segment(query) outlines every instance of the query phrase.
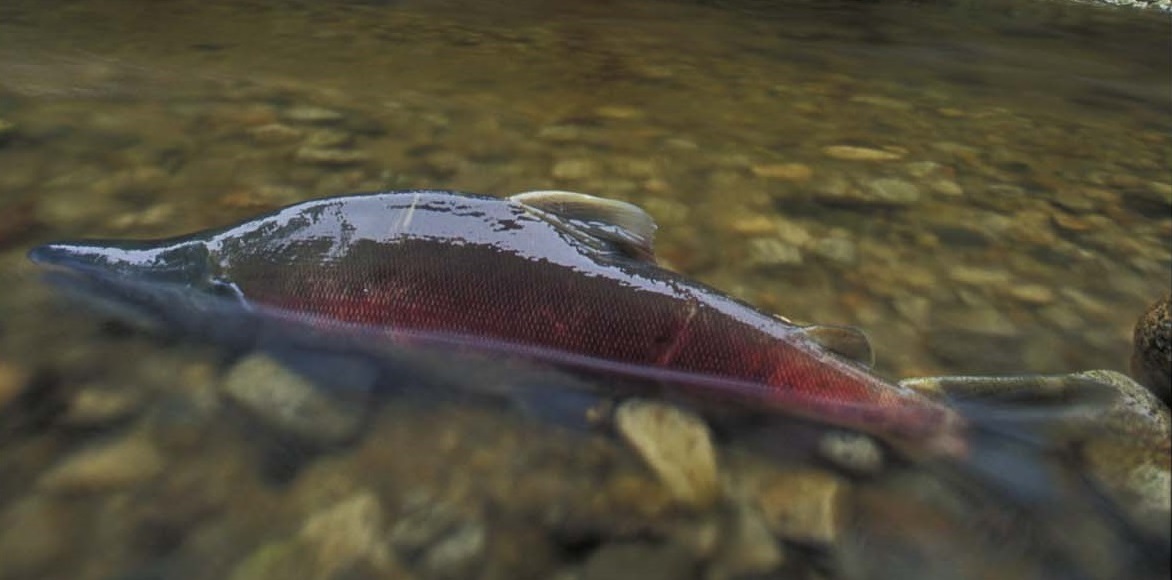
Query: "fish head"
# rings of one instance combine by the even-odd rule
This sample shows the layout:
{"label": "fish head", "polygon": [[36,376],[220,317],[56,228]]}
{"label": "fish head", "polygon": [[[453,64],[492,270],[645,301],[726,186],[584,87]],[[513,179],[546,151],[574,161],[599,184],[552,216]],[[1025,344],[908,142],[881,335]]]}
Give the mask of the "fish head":
{"label": "fish head", "polygon": [[196,237],[157,241],[94,240],[50,243],[29,250],[28,259],[45,269],[44,276],[47,281],[70,296],[127,323],[153,330],[195,330],[224,319],[226,315],[246,309],[242,296],[232,283],[219,277],[217,266],[206,243]]}

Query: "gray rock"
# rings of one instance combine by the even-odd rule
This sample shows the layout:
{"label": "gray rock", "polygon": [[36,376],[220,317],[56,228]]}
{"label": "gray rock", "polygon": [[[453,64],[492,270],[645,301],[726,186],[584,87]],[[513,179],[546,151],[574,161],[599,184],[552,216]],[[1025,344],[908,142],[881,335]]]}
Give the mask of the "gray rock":
{"label": "gray rock", "polygon": [[637,452],[677,500],[686,505],[700,507],[710,505],[718,496],[719,486],[716,454],[707,425],[698,417],[671,405],[650,400],[632,400],[623,403],[615,413],[616,427],[622,436]]}
{"label": "gray rock", "polygon": [[800,249],[779,239],[769,237],[751,238],[747,243],[749,265],[760,268],[768,268],[799,265],[803,263],[803,257]]}
{"label": "gray rock", "polygon": [[365,415],[361,406],[330,397],[326,392],[305,378],[264,355],[254,355],[239,361],[228,373],[220,385],[223,394],[252,413],[271,428],[292,434],[309,441],[325,444],[344,442],[354,437],[361,428]]}
{"label": "gray rock", "polygon": [[831,236],[819,239],[813,243],[810,249],[813,253],[821,257],[836,263],[844,265],[854,265],[857,261],[857,248],[855,242],[850,238],[843,236]]}
{"label": "gray rock", "polygon": [[487,532],[481,522],[466,522],[435,543],[426,551],[420,565],[422,570],[428,578],[457,580],[474,576],[474,572],[484,560],[487,541]]}
{"label": "gray rock", "polygon": [[443,503],[434,503],[423,496],[409,501],[404,513],[398,519],[392,528],[390,538],[392,544],[407,561],[416,562],[415,568],[429,578],[454,579],[467,577],[484,560],[487,543],[487,532],[482,522],[466,517],[453,507]]}
{"label": "gray rock", "polygon": [[832,431],[820,436],[818,443],[818,451],[821,456],[846,471],[857,474],[875,474],[882,470],[884,463],[884,457],[881,449],[873,439],[865,434],[841,431]]}

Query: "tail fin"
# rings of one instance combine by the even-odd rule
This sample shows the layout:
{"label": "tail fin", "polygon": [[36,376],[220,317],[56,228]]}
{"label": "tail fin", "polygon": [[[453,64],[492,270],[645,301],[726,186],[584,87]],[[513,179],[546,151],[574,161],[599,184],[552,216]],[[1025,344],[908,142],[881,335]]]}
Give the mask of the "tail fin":
{"label": "tail fin", "polygon": [[[903,385],[941,397],[957,409],[967,422],[968,453],[963,459],[928,461],[927,468],[981,506],[1014,520],[1014,529],[1030,530],[1029,543],[1068,569],[1093,578],[1101,575],[1085,572],[1089,565],[1086,547],[1080,547],[1076,538],[1085,530],[1072,528],[1093,526],[1100,530],[1095,551],[1109,548],[1119,555],[1123,573],[1165,578],[1172,547],[1169,535],[1142,528],[1084,468],[1080,451],[1086,443],[1112,435],[1109,426],[1114,414],[1120,413],[1120,387],[1112,373],[1091,372],[1069,375],[1038,375],[995,377],[936,377],[905,380]],[[1121,571],[1107,572],[1108,578]]]}

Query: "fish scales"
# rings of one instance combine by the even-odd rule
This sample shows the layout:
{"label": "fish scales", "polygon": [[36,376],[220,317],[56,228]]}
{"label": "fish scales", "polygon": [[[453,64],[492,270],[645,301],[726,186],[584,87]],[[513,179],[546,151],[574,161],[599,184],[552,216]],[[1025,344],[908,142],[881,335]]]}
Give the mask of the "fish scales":
{"label": "fish scales", "polygon": [[206,249],[207,277],[229,286],[247,306],[297,318],[322,328],[362,327],[390,342],[432,341],[540,359],[547,362],[665,383],[702,396],[731,398],[903,441],[947,449],[955,447],[959,418],[949,409],[826,350],[799,327],[636,256],[605,239],[629,233],[599,219],[562,219],[563,206],[535,207],[533,198],[505,199],[440,191],[409,191],[327,198],[296,205],[236,226],[145,246],[134,262],[160,264],[159,248],[196,244]]}

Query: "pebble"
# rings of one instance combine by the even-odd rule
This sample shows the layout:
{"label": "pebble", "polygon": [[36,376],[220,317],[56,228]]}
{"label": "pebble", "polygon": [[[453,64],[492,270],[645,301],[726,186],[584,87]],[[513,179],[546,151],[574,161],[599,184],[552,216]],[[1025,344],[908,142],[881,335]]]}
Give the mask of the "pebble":
{"label": "pebble", "polygon": [[774,237],[760,237],[748,240],[746,246],[748,253],[747,263],[752,266],[767,268],[799,265],[803,263],[803,257],[799,248]]}
{"label": "pebble", "polygon": [[956,265],[949,270],[949,277],[953,282],[977,286],[1004,286],[1008,284],[1011,278],[1010,273],[1006,270],[995,268],[987,268],[963,265]]}
{"label": "pebble", "polygon": [[368,490],[362,490],[310,516],[305,522],[299,533],[299,539],[313,554],[318,570],[314,576],[329,577],[361,562],[375,570],[386,571],[390,566],[392,557],[388,547],[383,520],[383,509],[376,495]]}
{"label": "pebble", "polygon": [[622,120],[633,120],[643,118],[644,112],[638,108],[625,106],[611,105],[598,107],[594,111],[595,115],[603,119]]}
{"label": "pebble", "polygon": [[482,522],[464,516],[454,507],[419,496],[410,500],[391,530],[390,541],[406,560],[417,562],[417,568],[429,578],[454,579],[469,577],[486,555],[487,532]]}
{"label": "pebble", "polygon": [[0,145],[6,142],[16,131],[16,125],[12,122],[2,118],[0,118]]}
{"label": "pebble", "polygon": [[600,170],[599,164],[595,161],[591,159],[582,158],[580,159],[563,159],[556,162],[551,171],[552,176],[557,179],[572,180],[588,179],[599,174]]}
{"label": "pebble", "polygon": [[880,178],[863,184],[863,190],[864,194],[863,201],[886,205],[911,205],[920,199],[921,193],[918,187],[910,182],[895,178]]}
{"label": "pebble", "polygon": [[859,433],[840,431],[832,431],[820,436],[818,443],[818,451],[821,456],[835,465],[851,473],[871,475],[879,473],[884,468],[884,459],[882,450],[876,442],[869,436]]}
{"label": "pebble", "polygon": [[823,154],[834,159],[856,161],[891,161],[903,158],[905,155],[900,153],[881,149],[844,145],[835,145],[822,148]]}
{"label": "pebble", "polygon": [[713,504],[719,493],[719,485],[716,454],[707,425],[695,415],[668,404],[647,400],[630,400],[620,405],[615,416],[617,430],[642,458],[677,500],[688,506],[703,507]]}
{"label": "pebble", "polygon": [[164,459],[152,443],[142,435],[133,435],[111,442],[106,442],[85,448],[67,457],[40,478],[37,486],[44,491],[63,494],[98,493],[130,487],[153,478],[162,471],[165,465]]}
{"label": "pebble", "polygon": [[805,543],[832,545],[837,541],[843,523],[847,486],[842,480],[823,471],[812,468],[779,473],[763,481],[757,495],[757,504],[772,532],[788,540]]}
{"label": "pebble", "polygon": [[62,418],[62,423],[79,427],[91,427],[109,424],[128,418],[140,409],[143,403],[138,393],[131,389],[120,389],[98,386],[84,387],[75,394]]}
{"label": "pebble", "polygon": [[2,410],[10,403],[17,398],[27,385],[29,377],[28,372],[15,364],[4,360],[0,360],[0,410]]}
{"label": "pebble", "polygon": [[352,144],[354,137],[351,133],[329,129],[319,129],[308,133],[305,137],[304,146],[309,149],[330,149],[347,147]]}
{"label": "pebble", "polygon": [[357,434],[362,424],[364,415],[358,406],[344,404],[339,400],[329,397],[323,389],[265,355],[252,355],[242,360],[232,367],[221,383],[221,390],[224,395],[250,412],[271,428],[317,443],[332,444],[349,440]]}
{"label": "pebble", "polygon": [[857,247],[855,242],[850,238],[843,236],[831,236],[819,239],[813,243],[810,249],[814,254],[839,264],[848,266],[857,263]]}
{"label": "pebble", "polygon": [[67,556],[72,537],[78,528],[78,524],[67,510],[52,499],[36,495],[31,495],[18,500],[14,500],[0,516],[0,578],[44,578],[46,570],[61,558]]}
{"label": "pebble", "polygon": [[1129,363],[1129,369],[1132,376],[1153,393],[1167,403],[1172,401],[1172,296],[1166,295],[1161,299],[1156,301],[1138,318],[1133,331],[1133,351]]}
{"label": "pebble", "polygon": [[318,165],[329,166],[345,166],[366,163],[370,158],[368,154],[362,151],[343,149],[317,148],[305,146],[298,149],[295,154],[295,159],[302,162]]}
{"label": "pebble", "polygon": [[1013,298],[1023,303],[1034,305],[1044,305],[1052,303],[1055,298],[1054,292],[1049,288],[1040,284],[1018,284],[1009,287],[1008,294]]}
{"label": "pebble", "polygon": [[813,177],[814,173],[813,169],[807,165],[799,163],[780,163],[778,164],[759,164],[751,166],[751,171],[755,176],[771,179],[777,179],[786,181],[801,182],[809,181]]}
{"label": "pebble", "polygon": [[749,505],[737,504],[729,515],[721,534],[720,543],[708,567],[708,578],[735,578],[747,576],[766,575],[779,567],[785,562],[785,553],[781,545],[769,530],[768,524],[760,511]]}
{"label": "pebble", "polygon": [[257,142],[263,144],[277,144],[290,143],[298,140],[302,138],[304,133],[299,129],[280,123],[271,123],[248,129],[248,134]]}
{"label": "pebble", "polygon": [[342,113],[327,108],[312,106],[297,106],[285,110],[282,116],[292,121],[307,123],[328,123],[342,120],[344,117]]}

